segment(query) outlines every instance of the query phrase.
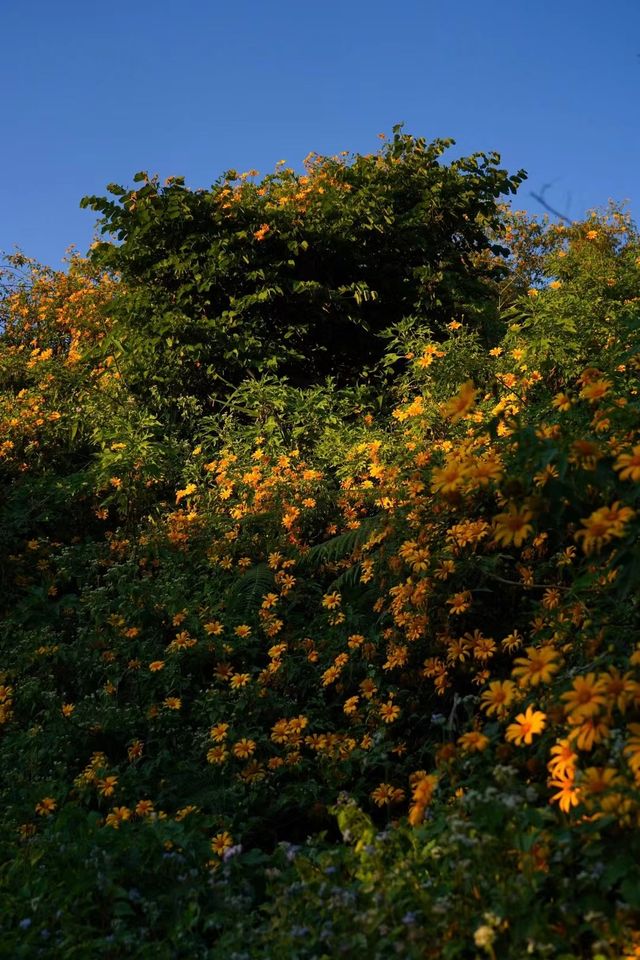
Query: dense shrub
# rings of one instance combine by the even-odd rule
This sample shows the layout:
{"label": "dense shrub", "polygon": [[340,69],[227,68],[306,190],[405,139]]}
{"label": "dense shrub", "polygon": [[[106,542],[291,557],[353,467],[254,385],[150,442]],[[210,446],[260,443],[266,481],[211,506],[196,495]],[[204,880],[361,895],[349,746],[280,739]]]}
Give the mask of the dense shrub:
{"label": "dense shrub", "polygon": [[[567,227],[531,220],[494,203],[512,179],[478,158],[447,168],[436,164],[442,148],[397,134],[375,157],[314,161],[308,182],[286,171],[255,185],[243,177],[201,195],[150,180],[117,203],[94,201],[120,240],[57,274],[18,258],[28,274],[4,295],[0,363],[3,427],[0,442],[1,699],[2,815],[0,838],[6,951],[12,956],[311,958],[346,956],[619,958],[640,950],[638,812],[640,778],[640,519],[640,242],[631,221],[616,207]],[[214,288],[240,270],[243,249],[283,278],[282,250],[266,243],[275,227],[314,236],[330,324],[353,323],[342,358],[332,357],[312,301],[302,300],[308,324],[300,332],[291,316],[292,287],[268,308],[244,305],[234,318],[243,345],[232,358],[223,356],[225,303],[199,313],[204,293],[183,271],[187,248]],[[454,284],[439,279],[422,301],[423,266],[445,184],[459,200],[443,223]],[[333,312],[331,262],[345,237],[349,283],[378,281],[378,320],[367,296]],[[397,219],[375,230],[390,195],[411,210],[401,255]],[[329,176],[353,186],[342,199],[317,189]],[[365,245],[356,230],[365,197],[374,241]],[[357,329],[366,322],[380,336],[363,356]],[[233,254],[213,253],[214,235],[226,237]],[[176,295],[181,319],[166,305]]]}

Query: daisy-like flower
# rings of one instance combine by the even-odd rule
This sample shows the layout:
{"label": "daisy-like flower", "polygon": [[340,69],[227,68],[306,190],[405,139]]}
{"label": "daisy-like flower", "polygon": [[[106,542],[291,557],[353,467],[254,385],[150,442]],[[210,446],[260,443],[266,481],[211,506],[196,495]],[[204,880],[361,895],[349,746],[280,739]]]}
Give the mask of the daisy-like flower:
{"label": "daisy-like flower", "polygon": [[484,751],[490,742],[488,737],[480,731],[474,730],[463,734],[459,737],[457,742],[463,751],[468,752],[480,752]]}
{"label": "daisy-like flower", "polygon": [[551,759],[547,762],[547,767],[552,777],[561,778],[569,775],[573,775],[578,758],[570,741],[566,738],[560,740],[551,747]]}
{"label": "daisy-like flower", "polygon": [[571,714],[575,723],[599,713],[601,708],[606,702],[605,681],[596,678],[596,674],[592,672],[584,676],[578,676],[573,681],[573,689],[562,694],[561,698],[565,703],[565,710],[567,714]]}
{"label": "daisy-like flower", "polygon": [[370,795],[372,799],[377,806],[381,807],[395,803],[400,802],[404,799],[404,792],[402,789],[393,787],[390,783],[381,783],[378,787],[373,790]]}
{"label": "daisy-like flower", "polygon": [[635,516],[635,512],[629,507],[622,506],[620,501],[616,501],[609,507],[602,507],[592,512],[589,517],[582,519],[583,527],[575,533],[574,538],[577,542],[582,541],[582,548],[587,555],[600,549],[614,537],[623,537],[625,524]]}
{"label": "daisy-like flower", "polygon": [[640,482],[640,445],[632,447],[632,453],[623,453],[618,456],[613,466],[614,470],[619,472],[619,480],[630,480],[634,482]]}
{"label": "daisy-like flower", "polygon": [[380,715],[385,723],[389,724],[397,720],[401,713],[401,709],[390,700],[380,706]]}
{"label": "daisy-like flower", "polygon": [[229,833],[224,831],[217,834],[211,841],[211,846],[212,852],[219,856],[223,856],[226,850],[230,849],[233,845],[233,839]]}
{"label": "daisy-like flower", "polygon": [[518,679],[520,686],[525,687],[529,685],[536,686],[541,683],[549,683],[560,667],[558,650],[549,645],[544,645],[538,648],[534,647],[526,647],[526,657],[517,657],[514,662],[516,665],[512,672],[512,676]]}
{"label": "daisy-like flower", "polygon": [[100,794],[105,797],[112,796],[118,783],[118,776],[111,775],[97,780],[97,788]]}
{"label": "daisy-like flower", "polygon": [[587,400],[591,403],[594,403],[601,399],[608,394],[613,384],[610,380],[602,378],[593,380],[585,385],[580,392],[580,397]]}
{"label": "daisy-like flower", "polygon": [[471,605],[472,595],[470,590],[459,592],[453,595],[446,601],[450,608],[450,614],[459,615],[469,610]]}
{"label": "daisy-like flower", "polygon": [[530,745],[534,736],[540,734],[543,730],[546,724],[546,714],[541,711],[536,711],[532,706],[528,706],[525,712],[517,715],[514,723],[510,724],[507,728],[505,736],[506,740],[514,743],[518,746],[523,744]]}
{"label": "daisy-like flower", "polygon": [[562,777],[558,776],[549,780],[549,787],[557,788],[557,792],[551,797],[551,802],[557,802],[561,810],[568,814],[573,806],[577,806],[580,802],[580,788],[576,786],[573,774]]}
{"label": "daisy-like flower", "polygon": [[105,824],[115,829],[119,829],[121,824],[131,819],[132,815],[132,811],[126,806],[115,807],[106,817]]}
{"label": "daisy-like flower", "polygon": [[233,753],[237,758],[244,759],[249,758],[255,751],[256,747],[256,743],[254,740],[247,738],[243,738],[233,746]]}
{"label": "daisy-like flower", "polygon": [[470,380],[464,383],[460,388],[456,396],[452,398],[441,406],[441,413],[455,423],[463,417],[474,405],[478,391],[474,386],[473,382]]}
{"label": "daisy-like flower", "polygon": [[515,503],[511,503],[506,511],[494,516],[494,541],[500,545],[520,547],[533,531],[533,527],[530,522],[533,517],[533,512],[525,507],[518,507]]}
{"label": "daisy-like flower", "polygon": [[504,715],[513,701],[515,695],[516,687],[514,682],[510,680],[501,681],[497,680],[490,683],[488,689],[482,692],[481,697],[481,701],[482,707],[488,715],[496,714],[499,718]]}
{"label": "daisy-like flower", "polygon": [[226,739],[229,728],[229,723],[219,723],[210,728],[210,736],[215,742],[220,743]]}
{"label": "daisy-like flower", "polygon": [[35,809],[36,813],[41,816],[47,816],[53,813],[57,807],[57,802],[54,798],[48,797],[44,797],[36,804]]}
{"label": "daisy-like flower", "polygon": [[437,492],[445,494],[451,493],[461,487],[465,479],[466,473],[466,469],[464,464],[454,459],[448,459],[442,468],[435,468],[432,473],[431,480],[431,487],[433,492]]}
{"label": "daisy-like flower", "polygon": [[212,748],[207,752],[207,762],[216,765],[221,765],[228,759],[228,752],[225,746],[220,745]]}

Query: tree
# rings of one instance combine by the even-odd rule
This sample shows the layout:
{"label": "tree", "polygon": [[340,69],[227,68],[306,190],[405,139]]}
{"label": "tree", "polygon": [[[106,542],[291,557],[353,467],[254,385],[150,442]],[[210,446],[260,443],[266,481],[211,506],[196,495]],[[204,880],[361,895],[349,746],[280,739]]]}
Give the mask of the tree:
{"label": "tree", "polygon": [[409,317],[430,325],[436,337],[444,324],[461,315],[483,329],[495,316],[495,287],[490,282],[503,272],[502,215],[497,198],[515,192],[526,173],[511,175],[499,167],[499,155],[478,153],[444,164],[440,157],[455,141],[415,139],[397,127],[378,153],[368,155],[308,156],[304,175],[281,167],[259,181],[251,174],[226,173],[208,190],[188,190],[182,178],[169,178],[163,186],[143,172],[135,175],[136,190],[110,185],[110,197],[85,197],[82,204],[100,213],[101,230],[111,240],[96,244],[91,255],[96,264],[116,272],[124,282],[112,306],[128,339],[132,386],[146,395],[153,391],[170,403],[187,396],[205,410],[246,378],[275,373],[299,385],[311,385],[331,376],[343,383],[357,368],[366,378],[384,353],[382,334]]}

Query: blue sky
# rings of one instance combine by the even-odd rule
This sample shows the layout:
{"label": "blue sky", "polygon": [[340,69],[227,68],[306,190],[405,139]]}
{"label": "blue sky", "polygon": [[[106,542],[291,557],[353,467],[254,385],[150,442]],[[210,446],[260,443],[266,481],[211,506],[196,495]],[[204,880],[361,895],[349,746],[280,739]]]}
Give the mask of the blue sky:
{"label": "blue sky", "polygon": [[68,245],[74,243],[84,252],[93,238],[94,214],[78,209],[82,195],[103,192],[108,181],[128,184],[140,168],[165,176],[183,174],[192,187],[209,186],[223,170],[256,168],[267,173],[280,158],[296,168],[308,152],[372,151],[378,148],[376,135],[402,120],[408,133],[456,138],[458,153],[497,149],[507,169],[527,168],[530,180],[521,188],[517,207],[541,210],[530,194],[549,184],[544,197],[574,218],[612,198],[628,201],[638,217],[637,171],[640,167],[640,0],[386,0],[325,0],[321,3],[255,0],[157,0],[153,3],[77,0],[3,0],[0,12],[1,148],[0,153],[0,251],[19,246],[28,254],[57,267]]}

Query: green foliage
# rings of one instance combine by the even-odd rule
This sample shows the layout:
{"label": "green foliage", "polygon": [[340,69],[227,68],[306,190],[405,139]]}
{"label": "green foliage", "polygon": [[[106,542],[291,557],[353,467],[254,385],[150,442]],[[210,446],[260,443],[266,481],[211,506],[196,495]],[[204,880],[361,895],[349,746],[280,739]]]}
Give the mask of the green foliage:
{"label": "green foliage", "polygon": [[133,191],[111,184],[111,198],[87,197],[82,203],[100,214],[103,232],[114,239],[94,247],[92,261],[115,272],[127,282],[113,304],[128,356],[127,377],[147,398],[153,385],[157,404],[175,404],[177,397],[192,396],[198,404],[194,411],[210,409],[248,376],[263,377],[275,373],[300,386],[321,383],[329,375],[344,385],[369,376],[385,353],[380,335],[408,316],[417,316],[440,336],[444,322],[463,315],[480,330],[496,312],[492,281],[505,273],[497,257],[482,258],[487,253],[508,252],[499,244],[502,228],[498,199],[515,191],[525,174],[510,175],[499,166],[499,155],[479,153],[444,164],[440,159],[453,140],[427,142],[402,133],[399,126],[377,154],[333,157],[308,156],[305,176],[283,167],[259,181],[251,174],[226,173],[210,190],[189,191],[181,178],[171,178],[163,185],[142,172]]}
{"label": "green foliage", "polygon": [[[527,219],[498,203],[518,185],[490,154],[441,163],[448,141],[417,141],[398,130],[376,155],[309,159],[306,176],[282,169],[259,181],[230,173],[205,192],[138,174],[136,191],[111,186],[112,199],[90,199],[111,239],[58,274],[16,256],[9,264],[0,310],[0,761],[0,898],[3,908],[2,955],[14,957],[321,960],[341,956],[511,960],[624,960],[639,956],[640,560],[640,241],[633,225],[616,207],[567,228]],[[525,709],[543,720],[527,739]]]}

